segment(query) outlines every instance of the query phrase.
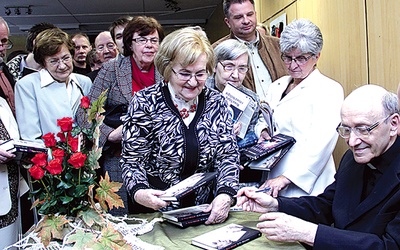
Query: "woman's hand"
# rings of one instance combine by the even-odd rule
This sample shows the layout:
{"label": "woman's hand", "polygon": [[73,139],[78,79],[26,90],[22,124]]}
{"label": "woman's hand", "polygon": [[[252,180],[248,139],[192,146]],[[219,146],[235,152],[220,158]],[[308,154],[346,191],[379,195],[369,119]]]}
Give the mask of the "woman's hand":
{"label": "woman's hand", "polygon": [[11,160],[16,157],[15,155],[4,150],[0,148],[0,164],[3,164]]}
{"label": "woman's hand", "polygon": [[271,189],[271,193],[273,197],[277,197],[279,192],[292,182],[289,179],[282,175],[281,175],[277,177],[272,179],[267,180],[261,187],[260,185],[260,189],[267,187],[270,187]]}
{"label": "woman's hand", "polygon": [[206,224],[217,224],[221,223],[225,221],[229,214],[230,208],[232,201],[231,197],[229,195],[225,194],[219,194],[212,202],[204,212],[208,212],[211,211],[211,213],[208,219],[205,223]]}
{"label": "woman's hand", "polygon": [[267,129],[263,129],[261,133],[259,138],[258,143],[260,143],[266,140],[270,140],[271,138],[270,134],[269,134]]}
{"label": "woman's hand", "polygon": [[151,189],[141,189],[136,192],[134,196],[134,200],[138,203],[146,207],[153,208],[151,209],[158,210],[166,206],[170,203],[165,201],[164,201],[157,197],[164,193],[164,191]]}
{"label": "woman's hand", "polygon": [[110,133],[108,137],[108,141],[115,143],[117,143],[121,142],[122,138],[122,125],[121,125],[118,127]]}
{"label": "woman's hand", "polygon": [[235,135],[238,135],[239,134],[242,127],[242,123],[240,122],[238,122],[234,124],[234,127],[233,125]]}

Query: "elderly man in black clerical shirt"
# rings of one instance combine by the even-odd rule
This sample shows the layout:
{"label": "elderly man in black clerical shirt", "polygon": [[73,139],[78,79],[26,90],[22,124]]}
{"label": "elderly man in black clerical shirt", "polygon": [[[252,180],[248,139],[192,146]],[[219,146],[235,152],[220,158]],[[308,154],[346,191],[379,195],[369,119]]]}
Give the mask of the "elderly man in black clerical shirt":
{"label": "elderly man in black clerical shirt", "polygon": [[344,138],[350,149],[344,154],[334,181],[324,192],[316,197],[308,196],[297,198],[272,197],[265,193],[257,192],[249,187],[238,191],[238,205],[242,206],[244,210],[265,213],[260,216],[260,221],[256,226],[271,240],[287,242],[299,241],[307,247],[313,246],[314,249],[400,249],[400,140],[397,135],[399,122],[398,103],[397,96],[376,85],[365,85],[355,90],[345,99],[341,111],[341,122],[336,129],[339,135]]}

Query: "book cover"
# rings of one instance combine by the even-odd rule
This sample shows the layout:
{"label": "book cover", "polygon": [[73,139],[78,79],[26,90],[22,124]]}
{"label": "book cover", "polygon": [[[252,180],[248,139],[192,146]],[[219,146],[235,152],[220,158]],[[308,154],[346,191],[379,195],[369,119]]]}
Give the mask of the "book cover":
{"label": "book cover", "polygon": [[251,169],[269,171],[278,164],[278,163],[290,149],[294,144],[291,143],[284,147],[272,153],[271,154],[253,161],[248,162],[246,166],[250,167]]}
{"label": "book cover", "polygon": [[274,136],[269,140],[266,140],[253,146],[243,149],[242,153],[251,160],[256,160],[262,157],[268,156],[269,155],[289,145],[289,144],[293,144],[296,142],[294,138],[293,137],[282,134],[278,134]]}
{"label": "book cover", "polygon": [[236,224],[230,224],[211,231],[196,237],[192,239],[191,244],[199,247],[205,249],[216,249],[221,250],[232,249],[249,241],[261,236],[261,232],[255,229]]}
{"label": "book cover", "polygon": [[186,228],[190,226],[201,225],[199,224],[204,224],[204,222],[208,219],[209,215],[207,215],[205,216],[199,217],[186,220],[177,222],[178,221],[168,220],[169,219],[165,220],[170,223],[180,227],[182,228]]}
{"label": "book cover", "polygon": [[208,204],[203,204],[201,205],[188,207],[174,210],[165,212],[162,212],[162,217],[169,220],[177,222],[194,219],[200,217],[204,217],[204,216],[208,217],[210,214],[210,212],[202,212],[210,205]]}
{"label": "book cover", "polygon": [[249,125],[252,117],[257,107],[257,103],[248,95],[230,84],[227,84],[224,89],[222,93],[228,102],[233,121],[234,123],[241,122],[242,126],[240,131],[237,136],[243,139],[246,134]]}
{"label": "book cover", "polygon": [[0,144],[0,147],[3,149],[13,153],[15,152],[34,153],[38,153],[42,152],[47,153],[48,150],[49,149],[45,147],[44,143],[36,142],[37,141],[18,140],[10,139]]}
{"label": "book cover", "polygon": [[159,198],[165,201],[177,201],[181,198],[198,188],[215,179],[218,173],[214,172],[210,172],[208,173],[196,173],[189,177],[183,180],[177,184],[167,189],[163,195],[159,196]]}

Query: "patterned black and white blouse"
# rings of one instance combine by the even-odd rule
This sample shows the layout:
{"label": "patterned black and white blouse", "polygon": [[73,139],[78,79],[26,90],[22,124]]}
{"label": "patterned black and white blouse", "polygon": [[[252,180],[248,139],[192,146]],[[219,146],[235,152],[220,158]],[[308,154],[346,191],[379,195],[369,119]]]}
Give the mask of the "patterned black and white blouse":
{"label": "patterned black and white blouse", "polygon": [[127,114],[123,119],[123,146],[121,162],[122,174],[125,184],[132,198],[139,189],[153,188],[163,190],[194,173],[203,172],[217,171],[218,175],[215,187],[207,186],[196,191],[195,204],[203,204],[222,192],[231,196],[235,195],[238,188],[239,166],[239,153],[236,138],[233,132],[233,125],[229,117],[227,102],[222,95],[215,91],[205,87],[199,96],[195,117],[190,124],[186,126],[172,100],[167,84],[159,83],[136,93],[131,102]]}

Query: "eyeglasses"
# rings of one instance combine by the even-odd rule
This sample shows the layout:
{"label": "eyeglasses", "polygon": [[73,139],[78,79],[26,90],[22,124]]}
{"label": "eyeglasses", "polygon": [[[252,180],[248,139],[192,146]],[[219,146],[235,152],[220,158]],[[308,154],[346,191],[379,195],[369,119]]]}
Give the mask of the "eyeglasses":
{"label": "eyeglasses", "polygon": [[383,122],[387,120],[391,115],[390,115],[376,122],[370,126],[360,126],[352,128],[346,126],[342,126],[340,123],[336,129],[336,130],[341,137],[345,139],[347,139],[349,138],[352,131],[353,131],[356,136],[360,138],[365,138],[369,136],[371,131],[376,128]]}
{"label": "eyeglasses", "polygon": [[145,45],[149,40],[151,44],[157,44],[159,43],[159,39],[154,37],[150,38],[142,37],[136,37],[138,38],[133,38],[132,41],[134,41],[138,44],[143,45]]}
{"label": "eyeglasses", "polygon": [[5,38],[0,41],[0,46],[4,47],[6,49],[11,49],[13,46],[13,44],[10,39]]}
{"label": "eyeglasses", "polygon": [[292,60],[293,61],[298,65],[303,65],[314,55],[312,54],[309,56],[308,57],[303,55],[293,58],[294,57],[290,57],[284,54],[281,54],[281,58],[285,64],[291,64]]}
{"label": "eyeglasses", "polygon": [[243,74],[247,72],[248,70],[248,66],[246,65],[241,65],[237,66],[231,63],[223,64],[220,60],[219,62],[222,66],[225,71],[228,72],[232,72],[236,69],[237,69],[239,73]]}
{"label": "eyeglasses", "polygon": [[47,61],[48,64],[53,67],[59,66],[62,61],[63,64],[67,64],[71,62],[72,58],[71,56],[66,56],[60,59],[51,59]]}
{"label": "eyeglasses", "polygon": [[171,67],[172,72],[176,75],[179,80],[184,81],[189,81],[193,76],[198,81],[205,81],[207,79],[208,75],[208,73],[206,72],[199,72],[192,74],[193,73],[181,72],[177,72],[173,69]]}
{"label": "eyeglasses", "polygon": [[115,49],[116,45],[115,44],[110,42],[110,43],[105,44],[107,45],[99,45],[96,49],[96,50],[101,52],[104,51],[105,48],[109,49],[107,50],[111,50]]}

